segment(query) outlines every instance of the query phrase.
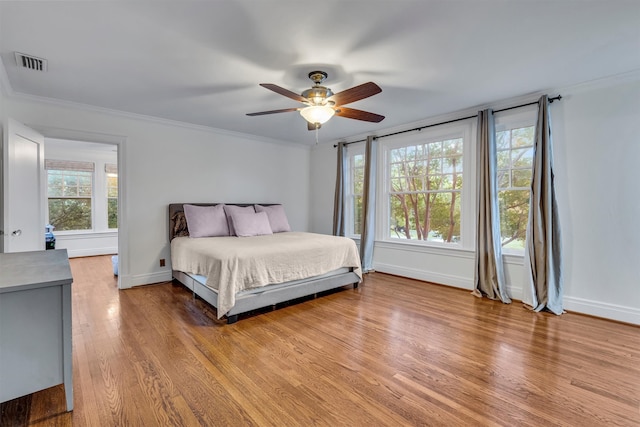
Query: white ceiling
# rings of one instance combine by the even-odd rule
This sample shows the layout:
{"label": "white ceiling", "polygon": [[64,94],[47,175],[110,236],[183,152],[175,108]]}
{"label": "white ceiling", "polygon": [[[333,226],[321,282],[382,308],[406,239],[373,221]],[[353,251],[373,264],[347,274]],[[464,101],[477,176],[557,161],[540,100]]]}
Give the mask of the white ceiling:
{"label": "white ceiling", "polygon": [[[330,141],[392,127],[449,112],[640,69],[640,0],[623,1],[535,0],[386,0],[326,0],[321,2],[273,0],[153,1],[0,1],[0,53],[11,93],[49,98],[305,144],[315,144],[315,136],[297,112],[248,118],[245,113],[300,106],[297,102],[260,87],[257,83],[273,83],[299,93],[311,86],[306,74],[316,68],[330,73],[325,84],[335,92],[372,80],[382,88],[382,93],[348,106],[384,115],[387,119],[377,124],[336,117],[322,127],[319,141]],[[48,72],[42,73],[16,67],[15,51],[48,59]]]}

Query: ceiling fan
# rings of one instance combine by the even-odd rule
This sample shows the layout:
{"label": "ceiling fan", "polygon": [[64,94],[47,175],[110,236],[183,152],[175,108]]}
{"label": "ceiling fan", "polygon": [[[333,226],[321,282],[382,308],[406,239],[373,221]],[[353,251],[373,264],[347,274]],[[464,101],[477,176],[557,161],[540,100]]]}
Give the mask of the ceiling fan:
{"label": "ceiling fan", "polygon": [[342,106],[374,95],[383,91],[380,87],[371,81],[334,94],[329,87],[322,86],[322,82],[328,77],[327,73],[323,71],[312,71],[307,76],[315,83],[311,88],[303,91],[300,95],[274,84],[262,83],[261,86],[306,105],[305,107],[291,108],[251,113],[246,114],[250,116],[255,116],[286,112],[299,111],[308,123],[308,130],[317,130],[332,117],[335,115],[346,118],[378,123],[384,119],[382,115]]}

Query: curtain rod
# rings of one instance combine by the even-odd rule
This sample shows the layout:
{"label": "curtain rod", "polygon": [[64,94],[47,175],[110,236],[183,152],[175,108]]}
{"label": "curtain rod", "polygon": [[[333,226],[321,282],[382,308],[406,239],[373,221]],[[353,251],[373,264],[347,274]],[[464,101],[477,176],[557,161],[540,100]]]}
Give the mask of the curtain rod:
{"label": "curtain rod", "polygon": [[[466,120],[477,117],[477,114],[474,115],[460,118],[438,123],[421,126],[419,127],[401,131],[399,131],[375,137],[377,139],[415,131],[420,131],[423,129],[427,128],[456,122]],[[493,111],[497,113],[514,109],[538,104],[538,101],[528,103],[514,106]],[[548,99],[550,104],[557,100],[561,100],[563,96],[559,95]],[[346,142],[345,145],[366,141],[366,139],[363,139],[350,142]],[[339,144],[334,144],[335,149]]]}

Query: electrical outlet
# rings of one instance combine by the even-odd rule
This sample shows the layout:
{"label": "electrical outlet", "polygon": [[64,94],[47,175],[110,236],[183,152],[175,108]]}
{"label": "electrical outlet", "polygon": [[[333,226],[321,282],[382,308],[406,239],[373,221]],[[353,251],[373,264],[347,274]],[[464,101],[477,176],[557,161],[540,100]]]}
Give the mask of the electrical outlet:
{"label": "electrical outlet", "polygon": [[165,259],[163,258],[164,259],[160,259],[160,267],[165,267]]}

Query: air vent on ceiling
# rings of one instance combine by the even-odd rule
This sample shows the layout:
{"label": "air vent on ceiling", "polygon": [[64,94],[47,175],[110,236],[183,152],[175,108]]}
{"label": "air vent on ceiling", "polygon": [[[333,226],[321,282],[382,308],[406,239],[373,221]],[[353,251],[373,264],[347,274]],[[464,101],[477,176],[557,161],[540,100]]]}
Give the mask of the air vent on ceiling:
{"label": "air vent on ceiling", "polygon": [[23,53],[15,52],[16,61],[18,66],[24,68],[37,71],[47,71],[47,60],[33,56],[24,54]]}

